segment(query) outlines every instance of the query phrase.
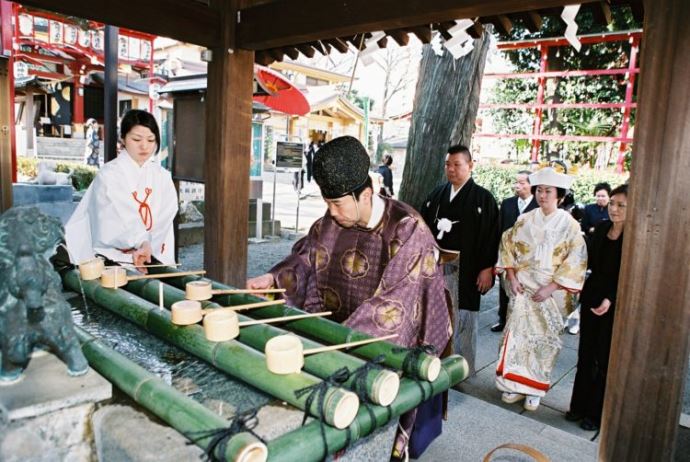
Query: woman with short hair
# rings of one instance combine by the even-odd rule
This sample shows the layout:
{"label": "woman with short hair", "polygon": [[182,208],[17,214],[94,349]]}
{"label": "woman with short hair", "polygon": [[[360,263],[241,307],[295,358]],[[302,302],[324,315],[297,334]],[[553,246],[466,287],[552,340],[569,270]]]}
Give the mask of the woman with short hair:
{"label": "woman with short hair", "polygon": [[598,429],[601,421],[613,327],[618,282],[621,262],[623,233],[626,219],[627,199],[627,184],[613,189],[608,206],[609,221],[600,223],[596,228],[589,242],[588,268],[592,271],[585,284],[580,297],[581,309],[581,326],[577,370],[570,407],[570,411],[566,415],[566,419],[573,421],[582,420],[580,427],[590,431]]}

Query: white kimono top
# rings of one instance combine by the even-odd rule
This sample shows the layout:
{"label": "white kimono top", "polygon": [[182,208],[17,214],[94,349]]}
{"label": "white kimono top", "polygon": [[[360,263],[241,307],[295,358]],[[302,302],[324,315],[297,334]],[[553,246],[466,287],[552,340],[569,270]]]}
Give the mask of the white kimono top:
{"label": "white kimono top", "polygon": [[77,264],[100,254],[112,260],[122,262],[132,262],[132,256],[123,251],[139,248],[145,240],[150,242],[153,256],[163,263],[168,264],[174,263],[174,245],[173,220],[178,211],[178,199],[170,173],[152,158],[140,167],[124,149],[117,158],[105,164],[99,172],[65,227],[66,241],[72,262]]}

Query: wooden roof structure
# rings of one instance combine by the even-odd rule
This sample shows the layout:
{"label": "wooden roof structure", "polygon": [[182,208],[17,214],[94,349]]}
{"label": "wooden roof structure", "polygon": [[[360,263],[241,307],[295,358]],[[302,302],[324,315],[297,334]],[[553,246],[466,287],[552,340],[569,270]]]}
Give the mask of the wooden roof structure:
{"label": "wooden roof structure", "polygon": [[[687,197],[690,185],[690,86],[686,81],[690,72],[690,29],[686,25],[690,7],[688,0],[581,0],[583,6],[599,13],[604,21],[613,7],[628,6],[639,19],[644,13],[644,33],[633,164],[616,319],[598,459],[608,461],[672,460],[678,428],[682,392],[690,340],[690,209]],[[253,65],[255,61],[266,63],[296,54],[324,53],[361,43],[362,34],[385,30],[390,38],[403,44],[410,33],[428,42],[432,30],[445,31],[455,19],[473,18],[477,35],[481,24],[493,23],[499,30],[507,30],[517,18],[536,30],[544,15],[556,13],[574,0],[157,0],[118,2],[108,0],[20,0],[24,4],[206,46],[212,50],[213,59],[209,64],[206,137],[206,195],[205,266],[211,278],[242,286],[246,276],[251,114]]]}

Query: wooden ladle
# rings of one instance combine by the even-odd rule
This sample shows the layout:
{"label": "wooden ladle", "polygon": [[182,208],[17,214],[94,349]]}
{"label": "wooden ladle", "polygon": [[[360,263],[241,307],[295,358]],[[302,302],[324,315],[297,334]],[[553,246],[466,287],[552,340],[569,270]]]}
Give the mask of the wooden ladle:
{"label": "wooden ladle", "polygon": [[[105,266],[104,259],[101,257],[95,257],[95,258],[79,263],[78,267],[81,279],[86,281],[93,280],[100,278],[105,270],[108,268],[113,268],[117,266]],[[180,266],[176,263],[174,264],[165,264],[143,265],[148,268],[157,267]],[[131,268],[138,268],[133,264],[124,263],[116,267]]]}
{"label": "wooden ladle", "polygon": [[299,315],[286,316],[257,320],[239,322],[236,312],[232,310],[216,309],[206,315],[203,321],[203,325],[206,338],[210,341],[216,342],[229,341],[239,336],[239,327],[261,324],[268,324],[280,322],[286,322],[308,318],[326,316],[332,314],[331,312],[310,313]]}
{"label": "wooden ladle", "polygon": [[285,304],[285,300],[266,301],[228,307],[209,309],[202,309],[202,305],[199,301],[189,300],[182,300],[171,304],[171,320],[173,324],[180,325],[188,325],[195,324],[201,321],[204,316],[214,312],[225,311],[231,311],[233,312],[276,305]]}
{"label": "wooden ladle", "polygon": [[210,299],[215,295],[251,294],[276,293],[284,293],[286,289],[233,289],[213,290],[211,281],[193,281],[186,284],[185,289],[186,294],[185,298],[189,300],[196,300],[201,301]]}
{"label": "wooden ladle", "polygon": [[345,343],[304,350],[302,343],[298,337],[294,335],[287,334],[274,337],[267,342],[265,346],[265,354],[268,368],[272,373],[283,375],[300,372],[304,364],[304,356],[307,355],[353,347],[395,338],[398,334],[392,334],[380,337]]}
{"label": "wooden ladle", "polygon": [[126,268],[122,267],[108,267],[103,270],[101,276],[101,286],[108,288],[117,288],[125,286],[130,281],[146,279],[158,279],[178,277],[193,275],[201,275],[205,274],[205,270],[196,271],[178,272],[154,274],[150,274],[129,276],[127,274]]}

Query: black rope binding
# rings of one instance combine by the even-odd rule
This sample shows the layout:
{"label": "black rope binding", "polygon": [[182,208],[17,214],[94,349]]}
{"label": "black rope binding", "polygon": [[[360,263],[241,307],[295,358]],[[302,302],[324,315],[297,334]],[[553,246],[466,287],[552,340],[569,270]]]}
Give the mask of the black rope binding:
{"label": "black rope binding", "polygon": [[[353,389],[357,395],[360,401],[365,407],[368,413],[372,423],[372,431],[376,426],[376,417],[372,408],[372,404],[376,404],[371,401],[367,391],[367,377],[370,371],[375,370],[380,370],[384,369],[382,365],[385,360],[385,355],[382,354],[375,357],[352,372],[353,379]],[[390,406],[386,406],[390,420],[391,412]]]}
{"label": "black rope binding", "polygon": [[[208,438],[212,438],[204,452],[202,459],[213,461],[226,462],[225,455],[227,445],[232,437],[237,434],[243,432],[249,433],[265,444],[265,441],[252,430],[258,425],[257,409],[250,409],[250,410],[238,413],[230,420],[230,425],[227,427],[196,432],[190,434],[195,437],[186,445],[196,444],[201,440]],[[216,456],[216,448],[218,453],[221,456]]]}
{"label": "black rope binding", "polygon": [[411,348],[395,348],[391,351],[394,353],[401,353],[408,352],[403,361],[402,368],[405,373],[417,384],[422,394],[422,401],[426,401],[428,399],[426,390],[424,388],[421,382],[413,372],[413,367],[419,360],[423,354],[436,356],[438,352],[436,346],[429,344],[424,344]]}
{"label": "black rope binding", "polygon": [[[341,387],[350,377],[350,372],[346,366],[337,370],[332,374],[316,384],[296,390],[294,393],[296,398],[301,398],[306,395],[305,407],[305,411],[301,426],[304,426],[311,410],[314,400],[317,399],[317,408],[315,412],[318,418],[321,436],[324,447],[324,459],[328,456],[329,452],[327,440],[325,432],[324,411],[325,399],[327,392],[330,387]],[[351,436],[349,427],[347,428],[346,443],[346,448],[350,443]]]}

